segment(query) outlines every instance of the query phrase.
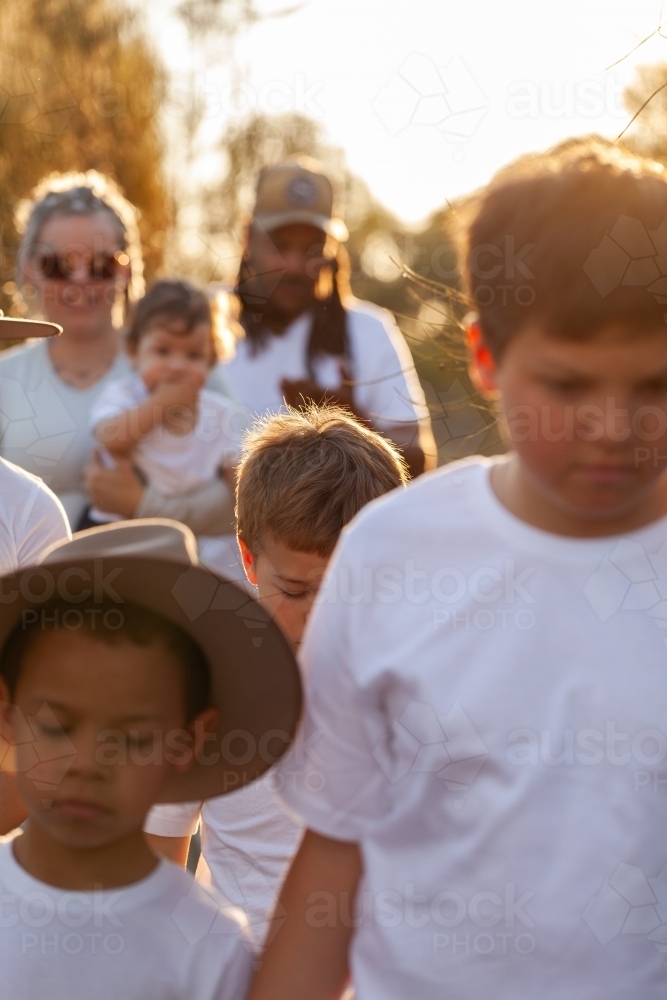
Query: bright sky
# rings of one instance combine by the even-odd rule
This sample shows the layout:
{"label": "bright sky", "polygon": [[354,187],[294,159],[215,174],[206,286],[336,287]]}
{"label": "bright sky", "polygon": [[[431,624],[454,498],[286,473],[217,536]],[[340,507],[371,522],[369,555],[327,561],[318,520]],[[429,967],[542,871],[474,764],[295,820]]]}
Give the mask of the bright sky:
{"label": "bright sky", "polygon": [[[171,13],[176,0],[148,0],[141,5],[150,18],[151,31],[167,65],[175,73],[199,72],[198,84],[206,94],[210,110],[202,134],[197,173],[202,178],[222,169],[219,160],[210,151],[227,123],[242,120],[244,109],[300,110],[320,120],[330,141],[344,148],[350,169],[363,178],[378,199],[406,222],[417,222],[449,199],[485,183],[498,167],[526,151],[542,149],[566,137],[593,131],[615,138],[629,120],[620,96],[639,65],[667,60],[667,38],[655,37],[617,67],[603,71],[659,26],[661,0],[360,0],[306,0],[293,15],[262,21],[236,38],[230,56],[222,53],[211,70],[201,73],[202,57],[190,48],[184,29]],[[300,0],[258,0],[262,11],[289,7]],[[236,106],[229,90],[234,78],[243,85]]]}

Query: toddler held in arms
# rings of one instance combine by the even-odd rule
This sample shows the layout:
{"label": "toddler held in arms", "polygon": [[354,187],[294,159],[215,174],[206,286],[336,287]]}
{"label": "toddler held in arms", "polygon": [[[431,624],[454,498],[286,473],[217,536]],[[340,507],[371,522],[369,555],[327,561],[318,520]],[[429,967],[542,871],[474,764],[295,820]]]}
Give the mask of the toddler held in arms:
{"label": "toddler held in arms", "polygon": [[[218,346],[209,302],[204,292],[184,280],[156,281],[136,307],[127,337],[127,349],[135,367],[135,374],[113,382],[101,394],[91,413],[91,427],[100,446],[101,460],[110,465],[121,458],[130,458],[146,481],[166,495],[188,494],[220,475],[232,476],[232,469],[238,458],[239,410],[228,398],[204,388],[204,384],[218,357]],[[88,512],[88,526],[120,519],[120,515],[92,509]]]}

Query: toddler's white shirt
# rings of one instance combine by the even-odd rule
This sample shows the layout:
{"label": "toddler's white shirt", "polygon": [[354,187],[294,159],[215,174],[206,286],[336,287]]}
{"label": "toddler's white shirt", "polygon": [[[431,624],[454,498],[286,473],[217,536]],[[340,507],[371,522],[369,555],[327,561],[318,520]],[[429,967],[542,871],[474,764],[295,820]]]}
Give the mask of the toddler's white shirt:
{"label": "toddler's white shirt", "polygon": [[[132,454],[133,460],[144,474],[149,484],[165,495],[173,495],[191,492],[214,479],[218,469],[223,464],[234,465],[239,459],[241,437],[247,423],[242,407],[216,392],[202,389],[199,395],[197,421],[193,431],[183,435],[173,434],[159,424],[138,443]],[[90,421],[92,430],[100,424],[140,405],[151,395],[140,377],[135,373],[125,378],[113,381],[104,389],[92,407]]]}
{"label": "toddler's white shirt", "polygon": [[[311,829],[334,839],[360,842],[364,865],[351,958],[357,1000],[479,1000],[482,996],[502,1000],[664,1000],[667,990],[667,518],[626,536],[578,540],[549,534],[518,520],[499,503],[490,485],[490,461],[475,459],[437,471],[369,505],[343,533],[310,619],[302,649],[307,708],[301,735],[278,768],[284,800]],[[338,919],[336,902],[314,899],[313,919]]]}
{"label": "toddler's white shirt", "polygon": [[35,880],[14,860],[11,837],[0,840],[0,1000],[204,1000],[243,1000],[252,974],[253,950],[242,913],[196,884],[190,875],[168,861],[161,861],[150,876],[130,886],[98,893],[70,892]]}

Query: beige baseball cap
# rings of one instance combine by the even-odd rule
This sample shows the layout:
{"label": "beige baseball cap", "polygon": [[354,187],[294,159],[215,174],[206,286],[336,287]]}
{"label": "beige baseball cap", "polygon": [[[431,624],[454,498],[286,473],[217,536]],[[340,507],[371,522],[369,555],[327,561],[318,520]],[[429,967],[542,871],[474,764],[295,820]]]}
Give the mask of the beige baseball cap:
{"label": "beige baseball cap", "polygon": [[340,242],[347,240],[349,233],[342,219],[334,216],[334,193],[332,183],[317,161],[308,157],[297,157],[262,169],[257,186],[256,201],[252,218],[252,224],[269,232],[290,224],[303,223],[314,226]]}

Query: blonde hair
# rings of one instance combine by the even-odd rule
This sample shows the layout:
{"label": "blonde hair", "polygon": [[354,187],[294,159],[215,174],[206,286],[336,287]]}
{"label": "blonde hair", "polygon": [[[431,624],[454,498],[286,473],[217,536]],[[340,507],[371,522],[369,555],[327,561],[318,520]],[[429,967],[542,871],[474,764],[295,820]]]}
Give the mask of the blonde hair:
{"label": "blonde hair", "polygon": [[260,552],[263,538],[266,534],[295,551],[316,553],[326,558],[330,555],[343,528],[365,504],[406,483],[409,478],[405,461],[392,443],[356,420],[349,412],[341,407],[312,405],[303,410],[290,409],[285,413],[271,415],[257,422],[247,435],[238,472],[236,499],[237,533],[254,555]]}
{"label": "blonde hair", "polygon": [[17,281],[19,288],[23,285],[25,260],[38,244],[41,231],[47,220],[53,217],[75,215],[90,216],[102,211],[111,216],[117,228],[120,247],[129,256],[130,278],[125,292],[126,306],[139,300],[144,292],[143,260],[141,240],[138,226],[139,212],[128,200],[114,181],[98,171],[90,170],[84,172],[50,173],[36,185],[29,197],[19,202],[15,212],[15,226],[21,237],[18,258]]}

